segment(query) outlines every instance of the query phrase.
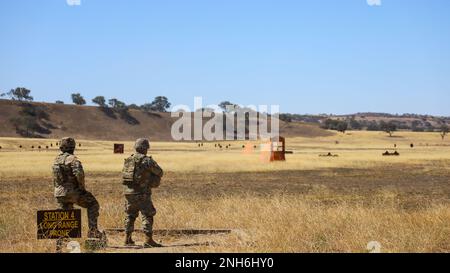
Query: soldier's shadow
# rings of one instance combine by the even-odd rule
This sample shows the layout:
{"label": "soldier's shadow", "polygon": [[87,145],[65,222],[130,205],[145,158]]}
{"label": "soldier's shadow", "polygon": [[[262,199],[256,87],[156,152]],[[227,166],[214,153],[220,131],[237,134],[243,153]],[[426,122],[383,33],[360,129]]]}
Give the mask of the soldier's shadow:
{"label": "soldier's shadow", "polygon": [[162,247],[187,247],[204,246],[211,246],[216,244],[213,242],[204,242],[202,243],[191,243],[179,244],[175,244],[165,245]]}
{"label": "soldier's shadow", "polygon": [[[204,242],[202,243],[194,243],[176,244],[165,244],[161,247],[159,248],[165,248],[182,247],[186,247],[205,246],[211,246],[216,244],[213,242]],[[135,246],[109,246],[109,248],[122,249],[146,249],[146,247],[137,245]],[[152,248],[155,249],[159,249],[157,248]]]}

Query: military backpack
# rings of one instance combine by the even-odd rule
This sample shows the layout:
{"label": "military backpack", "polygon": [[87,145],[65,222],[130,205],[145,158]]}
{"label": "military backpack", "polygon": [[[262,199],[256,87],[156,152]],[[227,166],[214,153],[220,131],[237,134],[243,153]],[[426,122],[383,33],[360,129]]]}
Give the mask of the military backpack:
{"label": "military backpack", "polygon": [[54,185],[55,187],[64,185],[65,184],[69,182],[69,175],[71,171],[69,166],[65,165],[66,160],[69,155],[67,154],[63,154],[65,155],[58,156],[54,163],[52,167],[53,173],[53,179]]}
{"label": "military backpack", "polygon": [[122,183],[124,185],[130,186],[134,184],[140,184],[143,178],[145,170],[142,166],[142,162],[145,157],[146,156],[140,155],[133,155],[125,159],[124,166],[122,172],[123,176]]}

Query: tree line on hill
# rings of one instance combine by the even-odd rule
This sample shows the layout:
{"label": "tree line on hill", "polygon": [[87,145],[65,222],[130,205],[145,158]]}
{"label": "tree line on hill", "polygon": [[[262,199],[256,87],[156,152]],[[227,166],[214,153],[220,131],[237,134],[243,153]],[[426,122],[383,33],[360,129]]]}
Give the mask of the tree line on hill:
{"label": "tree line on hill", "polygon": [[378,121],[373,120],[371,121],[364,120],[358,121],[354,119],[341,120],[335,119],[326,119],[321,125],[322,129],[334,130],[344,133],[348,130],[362,130],[364,129],[368,131],[382,131],[388,133],[392,137],[395,132],[399,130],[410,130],[416,132],[439,132],[443,140],[448,133],[449,133],[450,129],[446,122],[442,120],[439,124],[439,127],[432,126],[430,122],[425,122],[427,128],[420,127],[421,121],[416,120],[412,121],[412,127],[408,126],[405,121],[391,120],[387,122],[382,120]]}
{"label": "tree line on hill", "polygon": [[[171,105],[167,97],[162,96],[158,96],[150,103],[146,103],[140,106],[133,104],[128,105],[121,101],[115,98],[108,99],[108,103],[106,103],[106,98],[103,96],[97,96],[91,100],[100,107],[105,108],[111,107],[111,108],[119,110],[132,109],[138,109],[147,111],[162,112],[167,112]],[[32,93],[28,88],[18,87],[9,91],[9,92],[0,94],[0,97],[8,97],[12,100],[21,101],[33,101],[34,98],[30,95]],[[86,105],[86,101],[84,97],[79,93],[72,93],[71,98],[72,102],[77,105]],[[58,100],[54,103],[60,104],[64,104],[64,101]]]}
{"label": "tree line on hill", "polygon": [[[108,103],[106,103],[106,98],[103,96],[97,96],[92,99],[92,103],[96,104],[102,108],[106,108],[110,107],[117,110],[134,109],[157,112],[167,112],[171,105],[167,97],[163,96],[158,96],[150,103],[146,103],[140,106],[133,104],[128,105],[125,103],[115,98],[108,99]],[[73,103],[77,105],[85,105],[86,101],[83,96],[79,93],[72,93],[71,96]]]}
{"label": "tree line on hill", "polygon": [[[364,130],[364,123],[356,121],[357,120],[352,119],[348,121],[345,120],[327,119],[321,125],[322,129],[335,130],[344,133],[348,130]],[[370,121],[366,126],[366,130],[371,131],[383,131],[387,133],[391,136],[399,129],[396,123],[392,121],[387,122],[383,121],[378,122],[374,121]]]}
{"label": "tree line on hill", "polygon": [[[24,137],[32,137],[39,138],[51,133],[51,129],[56,129],[50,122],[46,106],[42,105],[30,104],[34,99],[29,89],[22,87],[18,87],[6,93],[1,93],[0,97],[7,97],[12,100],[20,102],[21,109],[16,117],[10,119],[18,134]],[[132,125],[138,125],[140,122],[129,113],[129,109],[136,109],[148,112],[166,112],[171,105],[167,98],[163,96],[158,96],[150,103],[146,103],[140,106],[134,104],[128,105],[121,101],[115,98],[109,99],[107,104],[104,96],[98,96],[92,99],[92,102],[98,105],[101,111],[111,118],[117,119],[116,114],[123,120]],[[71,96],[72,102],[77,105],[85,105],[87,100],[79,93],[73,93]],[[56,101],[57,104],[64,104],[64,101]]]}
{"label": "tree line on hill", "polygon": [[[411,114],[395,115],[380,113],[358,113],[362,120],[356,120],[354,116],[350,118],[341,119],[341,118],[334,119],[325,114],[317,115],[301,115],[295,114],[283,113],[279,115],[280,120],[287,122],[302,121],[302,122],[319,123],[323,129],[334,130],[344,133],[348,130],[384,131],[391,136],[398,130],[410,130],[418,132],[439,132],[443,140],[449,132],[449,127],[444,119],[439,120],[438,127],[432,125],[428,120],[432,116]],[[1,93],[0,97],[8,97],[12,100],[23,102],[18,117],[11,119],[18,133],[24,136],[31,137],[36,137],[40,134],[49,134],[53,127],[48,120],[48,115],[45,111],[45,107],[41,106],[37,106],[27,103],[33,101],[30,90],[23,87],[18,87],[6,93]],[[116,112],[124,120],[130,124],[135,125],[140,123],[129,113],[129,109],[134,109],[143,111],[148,113],[153,112],[167,112],[171,105],[167,97],[157,95],[151,103],[145,103],[139,106],[135,104],[127,104],[115,98],[110,98],[107,103],[105,96],[97,96],[92,99],[92,103],[97,104],[102,111],[111,118],[116,118]],[[242,108],[237,104],[232,103],[228,101],[223,101],[218,105],[224,112],[251,111],[251,109]],[[372,117],[387,117],[416,118],[409,125],[406,121],[396,120],[384,121],[368,120],[364,120],[366,114]],[[72,102],[77,105],[85,105],[87,100],[79,93],[71,93]],[[204,108],[199,110],[215,112],[215,109],[208,109]],[[56,104],[64,104],[64,102],[57,100]]]}
{"label": "tree line on hill", "polygon": [[[357,115],[346,117],[344,118],[326,114],[314,115],[304,115],[285,113],[279,114],[280,120],[287,122],[303,122],[320,124],[321,128],[329,130],[333,130],[344,133],[349,130],[382,131],[388,133],[391,137],[397,130],[408,130],[416,132],[439,132],[443,140],[449,132],[449,122],[448,118],[437,118],[427,115],[406,114],[400,115],[395,115],[379,113],[360,113],[356,114],[361,118],[358,120],[354,117]],[[378,118],[388,118],[391,119],[387,121],[381,120],[371,120],[365,119],[366,116]],[[435,126],[428,120],[430,119],[437,120]],[[415,119],[409,122],[400,119]],[[397,119],[392,118],[397,117]]]}

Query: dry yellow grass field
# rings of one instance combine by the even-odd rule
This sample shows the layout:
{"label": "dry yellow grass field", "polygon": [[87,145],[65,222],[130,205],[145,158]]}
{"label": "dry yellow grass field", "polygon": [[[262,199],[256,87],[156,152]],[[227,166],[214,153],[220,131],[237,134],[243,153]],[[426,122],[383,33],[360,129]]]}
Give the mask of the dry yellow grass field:
{"label": "dry yellow grass field", "polygon": [[[246,154],[241,147],[247,142],[221,142],[232,146],[228,149],[217,149],[212,142],[200,147],[195,143],[180,143],[160,142],[152,143],[152,155],[166,171],[161,187],[155,190],[153,199],[158,211],[155,221],[155,229],[233,229],[232,234],[203,236],[157,237],[168,247],[154,250],[107,249],[103,251],[233,252],[367,252],[367,242],[378,241],[382,247],[381,252],[450,252],[450,139],[442,140],[438,133],[396,132],[393,138],[382,132],[350,132],[327,137],[287,139],[287,149],[295,152],[284,162],[268,163],[260,159],[259,148]],[[38,139],[0,138],[0,252],[54,252],[54,242],[36,240],[36,210],[55,208],[52,192],[51,164],[58,151],[56,146],[45,148],[58,140]],[[79,140],[81,144],[76,153],[83,163],[87,177],[87,186],[98,198],[101,205],[100,226],[104,228],[121,228],[124,218],[120,174],[125,155],[113,155],[112,142]],[[394,149],[394,143],[401,155],[397,157],[382,157],[382,152]],[[111,244],[121,244],[122,236],[111,234],[110,239]],[[317,155],[330,152],[340,156],[335,158],[321,157]],[[126,154],[131,153],[132,142],[125,142]]]}

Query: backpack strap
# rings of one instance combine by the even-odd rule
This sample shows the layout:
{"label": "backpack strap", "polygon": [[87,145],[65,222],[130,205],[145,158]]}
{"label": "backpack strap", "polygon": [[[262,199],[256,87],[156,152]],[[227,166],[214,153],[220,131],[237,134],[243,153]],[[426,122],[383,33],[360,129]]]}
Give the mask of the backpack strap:
{"label": "backpack strap", "polygon": [[[136,172],[137,170],[142,171],[139,169],[140,168],[142,164],[142,163],[146,156],[144,155],[142,156],[136,161],[135,162],[134,172],[133,177],[135,181],[137,179],[136,174]],[[140,180],[139,183],[141,182]],[[141,174],[142,176],[142,173]]]}

